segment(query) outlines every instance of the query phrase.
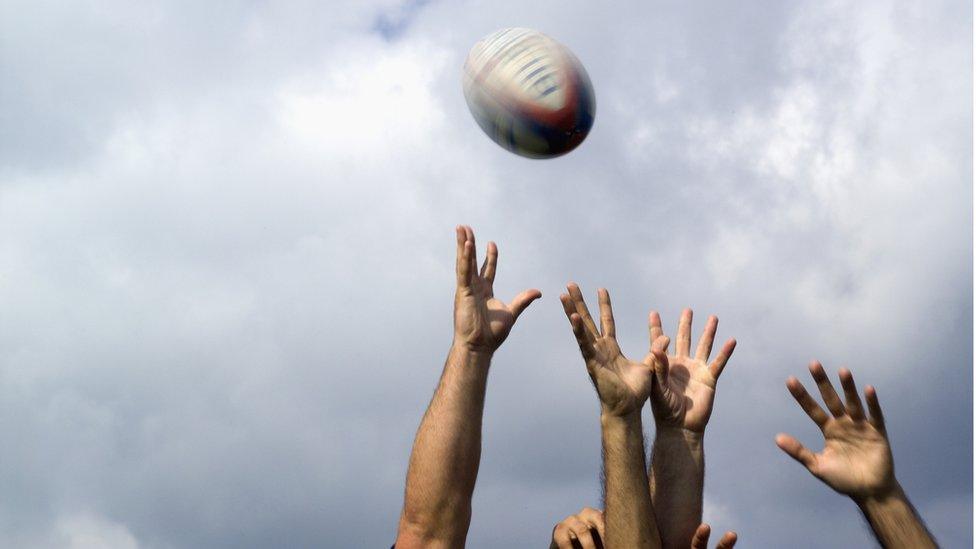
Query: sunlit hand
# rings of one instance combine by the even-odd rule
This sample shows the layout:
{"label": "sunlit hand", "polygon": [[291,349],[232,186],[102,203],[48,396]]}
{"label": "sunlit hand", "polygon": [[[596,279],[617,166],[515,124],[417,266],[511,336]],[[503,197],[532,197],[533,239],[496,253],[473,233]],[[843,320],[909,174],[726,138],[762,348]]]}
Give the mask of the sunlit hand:
{"label": "sunlit hand", "polygon": [[651,396],[652,408],[658,427],[676,427],[699,433],[704,431],[712,411],[717,381],[734,350],[736,343],[735,339],[729,339],[712,362],[708,364],[719,320],[714,316],[709,317],[694,356],[690,355],[692,316],[691,309],[685,309],[680,318],[675,345],[675,354],[666,357],[665,350],[654,350],[653,346],[664,335],[658,312],[651,312],[649,319],[651,349],[644,362],[654,367],[655,381]]}
{"label": "sunlit hand", "polygon": [[477,267],[474,232],[470,227],[460,226],[456,228],[457,244],[457,287],[455,299],[454,323],[455,329],[454,344],[469,351],[490,355],[504,342],[518,317],[532,301],[541,297],[541,291],[534,289],[525,290],[507,304],[494,297],[493,289],[498,253],[497,247],[494,242],[489,242],[487,256],[479,274]]}
{"label": "sunlit hand", "polygon": [[[622,353],[615,338],[615,325],[609,295],[606,289],[598,289],[601,327],[599,331],[583,299],[580,288],[572,282],[567,287],[569,293],[559,296],[578,343],[589,374],[596,388],[604,413],[616,416],[624,416],[635,412],[639,413],[651,390],[653,375],[653,369],[647,364],[628,360]],[[652,345],[659,352],[666,348],[668,338],[662,337]]]}
{"label": "sunlit hand", "polygon": [[599,510],[587,507],[582,509],[579,513],[569,516],[554,527],[550,549],[593,549],[602,548],[605,535],[605,524],[603,512]]}
{"label": "sunlit hand", "polygon": [[[707,549],[707,546],[711,531],[708,524],[703,523],[696,529],[691,545],[691,549]],[[730,531],[724,534],[715,547],[715,549],[732,549],[737,541],[737,533]]]}
{"label": "sunlit hand", "polygon": [[784,451],[802,464],[814,475],[836,491],[857,499],[884,495],[896,489],[893,460],[876,391],[872,386],[866,386],[865,393],[870,417],[866,416],[850,370],[842,368],[838,373],[845,394],[846,404],[839,397],[819,362],[812,362],[809,368],[832,418],[823,410],[796,378],[791,376],[787,382],[787,388],[810,418],[820,427],[825,439],[825,448],[819,453],[813,453],[792,436],[780,433],[776,438],[776,443]]}

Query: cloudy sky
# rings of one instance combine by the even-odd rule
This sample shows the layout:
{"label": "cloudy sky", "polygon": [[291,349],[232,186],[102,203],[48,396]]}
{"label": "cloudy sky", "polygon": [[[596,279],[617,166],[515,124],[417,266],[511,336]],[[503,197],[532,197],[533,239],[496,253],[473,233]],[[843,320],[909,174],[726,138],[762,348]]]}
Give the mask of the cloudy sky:
{"label": "cloudy sky", "polygon": [[[965,2],[653,2],[477,1],[159,2],[6,0],[0,4],[0,546],[78,548],[381,547],[393,540],[410,445],[450,344],[455,224],[467,223],[500,246],[499,295],[538,286],[545,296],[528,310],[494,361],[486,405],[484,447],[469,547],[545,547],[554,522],[586,505],[599,506],[599,429],[597,403],[556,296],[573,279],[591,296],[600,285],[613,293],[621,345],[632,356],[644,354],[647,310],[660,309],[670,332],[682,307],[720,316],[719,338],[735,336],[740,344],[722,379],[707,437],[706,518],[716,530],[736,529],[744,547],[866,546],[871,538],[852,504],[820,484],[775,447],[772,437],[784,430],[819,448],[818,433],[782,386],[788,374],[807,380],[806,362],[819,357],[831,373],[849,365],[860,384],[875,384],[888,417],[899,479],[945,547],[969,547],[972,539],[972,201],[972,4]],[[477,39],[509,25],[541,29],[574,50],[594,81],[598,117],[589,139],[571,155],[546,162],[521,159],[497,147],[475,126],[460,92],[460,66]]]}

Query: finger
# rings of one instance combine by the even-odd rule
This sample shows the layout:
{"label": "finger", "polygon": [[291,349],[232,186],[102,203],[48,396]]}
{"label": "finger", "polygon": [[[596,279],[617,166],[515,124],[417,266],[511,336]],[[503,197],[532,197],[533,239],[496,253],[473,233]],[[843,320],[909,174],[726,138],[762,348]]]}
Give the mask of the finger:
{"label": "finger", "polygon": [[529,289],[520,293],[510,302],[508,306],[512,313],[514,318],[517,319],[528,306],[534,301],[542,297],[541,291],[534,289]]}
{"label": "finger", "polygon": [[814,361],[809,366],[809,370],[819,389],[825,404],[828,409],[834,417],[842,417],[847,413],[840,399],[830,381],[821,363]]}
{"label": "finger", "polygon": [[498,253],[497,245],[493,242],[489,242],[486,258],[480,273],[481,277],[487,281],[489,285],[493,284],[495,276]]}
{"label": "finger", "polygon": [[567,287],[570,296],[572,297],[576,311],[580,316],[586,326],[592,333],[595,337],[599,332],[589,312],[580,289],[578,285],[574,283],[570,283]]}
{"label": "finger", "polygon": [[471,255],[474,254],[474,246],[469,242],[466,241],[461,247],[461,253],[458,257],[457,275],[458,283],[458,288],[467,288],[471,287]]}
{"label": "finger", "polygon": [[576,532],[576,537],[580,547],[583,549],[597,549],[597,546],[591,531],[588,527]]}
{"label": "finger", "polygon": [[593,353],[593,347],[590,334],[585,328],[579,315],[575,310],[572,298],[567,294],[561,294],[560,299],[565,313],[569,321],[584,359],[589,359]]}
{"label": "finger", "polygon": [[710,534],[710,525],[702,523],[698,527],[695,532],[692,539],[691,546],[692,549],[707,549],[707,545]]}
{"label": "finger", "polygon": [[592,528],[596,530],[601,540],[605,538],[605,522],[603,512],[592,508],[585,508],[577,515]]}
{"label": "finger", "polygon": [[590,532],[590,527],[577,516],[571,516],[563,523],[568,527],[575,542],[585,549],[595,549],[595,543]]}
{"label": "finger", "polygon": [[560,549],[572,549],[573,545],[570,531],[564,524],[560,523],[555,528],[552,537],[553,543]]}
{"label": "finger", "polygon": [[713,344],[717,329],[718,319],[716,316],[712,315],[708,319],[697,348],[695,358],[700,361],[704,362],[707,361],[712,349]]}
{"label": "finger", "polygon": [[847,412],[853,420],[862,420],[865,418],[862,404],[851,372],[846,368],[841,368],[838,373],[845,396]]}
{"label": "finger", "polygon": [[716,546],[716,549],[732,549],[735,545],[737,541],[737,535],[734,531],[730,531],[725,533]]}
{"label": "finger", "polygon": [[615,338],[615,325],[609,293],[605,288],[598,289],[598,301],[600,310],[601,332],[604,337]]}
{"label": "finger", "polygon": [[471,273],[475,273],[478,272],[478,267],[475,236],[473,230],[470,226],[465,226],[466,237],[471,243],[472,248],[472,252],[470,257],[469,262]]}
{"label": "finger", "polygon": [[659,313],[656,311],[651,311],[648,318],[649,338],[649,342],[651,345],[660,337],[664,335],[661,319]]}
{"label": "finger", "polygon": [[872,425],[879,430],[884,431],[885,427],[884,417],[881,409],[876,390],[873,386],[869,385],[865,387],[865,395]]}
{"label": "finger", "polygon": [[655,377],[658,383],[659,389],[665,393],[668,389],[669,362],[666,354],[663,349],[667,347],[667,336],[661,336],[655,343],[651,351],[653,358],[653,364]]}
{"label": "finger", "polygon": [[682,313],[679,322],[676,340],[676,346],[675,351],[677,356],[688,356],[690,351],[691,339],[691,329],[693,313],[690,308],[685,308]]}
{"label": "finger", "polygon": [[717,380],[722,373],[728,361],[736,348],[737,342],[733,337],[725,343],[713,362],[709,365],[709,370],[713,377]]}
{"label": "finger", "polygon": [[457,227],[457,257],[456,264],[457,286],[460,288],[466,288],[470,286],[471,282],[470,256],[473,252],[473,244],[467,241],[466,233],[463,227]]}
{"label": "finger", "polygon": [[826,413],[813,398],[797,378],[790,376],[786,383],[788,390],[806,413],[819,427],[823,428],[829,418]]}
{"label": "finger", "polygon": [[815,465],[816,461],[815,455],[792,436],[781,433],[777,435],[776,440],[777,446],[791,457],[805,466],[809,470]]}

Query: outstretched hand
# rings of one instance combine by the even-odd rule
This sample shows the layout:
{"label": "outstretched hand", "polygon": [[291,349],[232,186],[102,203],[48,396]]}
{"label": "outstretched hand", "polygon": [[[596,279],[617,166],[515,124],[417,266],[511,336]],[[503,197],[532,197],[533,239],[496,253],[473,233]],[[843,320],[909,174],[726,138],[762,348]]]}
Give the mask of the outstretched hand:
{"label": "outstretched hand", "polygon": [[532,289],[523,291],[507,304],[496,298],[493,291],[498,255],[497,247],[494,242],[489,242],[485,262],[478,272],[474,232],[469,226],[458,226],[456,230],[457,242],[457,286],[454,310],[454,345],[475,353],[490,355],[504,342],[518,317],[532,302],[542,296],[540,290]]}
{"label": "outstretched hand", "polygon": [[846,403],[841,401],[820,362],[811,362],[809,369],[831,415],[823,410],[796,378],[791,376],[786,383],[788,389],[804,411],[818,426],[824,435],[825,447],[820,453],[813,453],[792,436],[780,433],[775,439],[781,449],[806,467],[810,472],[837,492],[859,499],[883,495],[897,489],[892,455],[877,394],[872,386],[866,386],[865,395],[870,415],[866,415],[850,370],[842,368],[838,373],[844,391]]}
{"label": "outstretched hand", "polygon": [[[562,294],[560,298],[585,362],[587,370],[596,388],[604,412],[617,417],[639,412],[651,391],[653,371],[648,364],[631,361],[623,355],[616,340],[614,319],[608,291],[602,288],[597,291],[600,310],[600,328],[598,329],[588,310],[579,287],[571,282],[567,287],[569,294]],[[652,347],[661,352],[667,345],[668,339],[662,336]]]}
{"label": "outstretched hand", "polygon": [[655,374],[655,381],[651,396],[651,404],[658,427],[676,427],[699,433],[703,433],[711,414],[717,381],[735,348],[736,340],[729,339],[712,362],[708,362],[717,329],[718,319],[714,316],[709,317],[694,356],[690,355],[692,316],[692,309],[685,309],[679,322],[674,355],[666,356],[667,347],[655,350],[654,345],[664,336],[661,321],[658,312],[650,312],[649,323],[651,349],[644,362],[652,366]]}

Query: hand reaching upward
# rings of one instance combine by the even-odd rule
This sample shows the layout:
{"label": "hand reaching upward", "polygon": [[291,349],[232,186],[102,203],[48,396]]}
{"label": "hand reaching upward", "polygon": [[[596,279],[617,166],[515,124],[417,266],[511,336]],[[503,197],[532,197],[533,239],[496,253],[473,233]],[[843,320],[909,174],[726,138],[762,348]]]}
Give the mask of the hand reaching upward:
{"label": "hand reaching upward", "polygon": [[478,273],[474,232],[469,226],[458,226],[456,230],[457,244],[457,285],[454,316],[455,334],[455,345],[472,352],[490,355],[504,342],[519,315],[536,299],[541,297],[541,291],[534,289],[526,290],[517,295],[510,303],[506,304],[494,296],[493,290],[498,254],[497,245],[489,241],[486,260]]}
{"label": "hand reaching upward", "polygon": [[[589,312],[579,288],[575,283],[567,285],[568,293],[559,296],[577,340],[589,374],[596,388],[604,412],[616,416],[623,416],[639,411],[651,392],[653,371],[649,364],[631,361],[623,355],[616,340],[614,320],[608,291],[602,288],[597,291],[600,310],[600,328],[599,331]],[[663,336],[653,343],[653,348],[659,352],[666,348],[668,339]]]}
{"label": "hand reaching upward", "polygon": [[[607,547],[650,548],[661,548],[661,541],[648,488],[641,410],[650,393],[653,382],[653,372],[649,364],[630,361],[622,353],[616,340],[615,325],[608,291],[601,288],[598,292],[600,312],[600,330],[594,323],[577,284],[569,283],[568,292],[560,297],[601,404],[601,430],[606,531],[603,540]],[[662,337],[652,345],[652,350],[661,353],[667,344],[667,337]]]}
{"label": "hand reaching upward", "polygon": [[717,329],[718,319],[714,316],[709,317],[694,356],[690,355],[692,316],[691,309],[685,309],[679,322],[674,355],[665,356],[666,347],[662,350],[653,350],[654,345],[664,335],[658,312],[651,312],[649,319],[651,349],[644,362],[653,366],[656,380],[651,396],[651,401],[655,419],[659,427],[678,427],[697,433],[703,433],[711,414],[717,381],[734,350],[737,341],[729,339],[712,362],[708,362]]}
{"label": "hand reaching upward", "polygon": [[802,464],[814,475],[836,491],[855,498],[864,498],[890,492],[896,486],[892,454],[885,429],[883,416],[875,389],[869,385],[864,391],[871,417],[865,415],[851,372],[846,369],[839,370],[839,377],[844,390],[846,403],[841,401],[820,363],[815,361],[808,367],[831,414],[826,413],[809,394],[798,379],[791,376],[787,382],[788,389],[801,407],[823,432],[825,449],[816,455],[790,435],[781,434],[776,437],[777,446]]}
{"label": "hand reaching upward", "polygon": [[867,404],[867,415],[850,371],[842,368],[839,375],[844,394],[844,401],[839,397],[820,363],[815,361],[808,366],[830,414],[824,411],[796,378],[791,376],[787,381],[787,387],[800,406],[821,430],[824,437],[824,450],[815,454],[790,435],[780,434],[775,439],[779,447],[832,489],[853,499],[871,527],[879,544],[887,548],[935,548],[937,544],[895,477],[893,458],[884,419],[875,388],[867,386],[864,392]]}

